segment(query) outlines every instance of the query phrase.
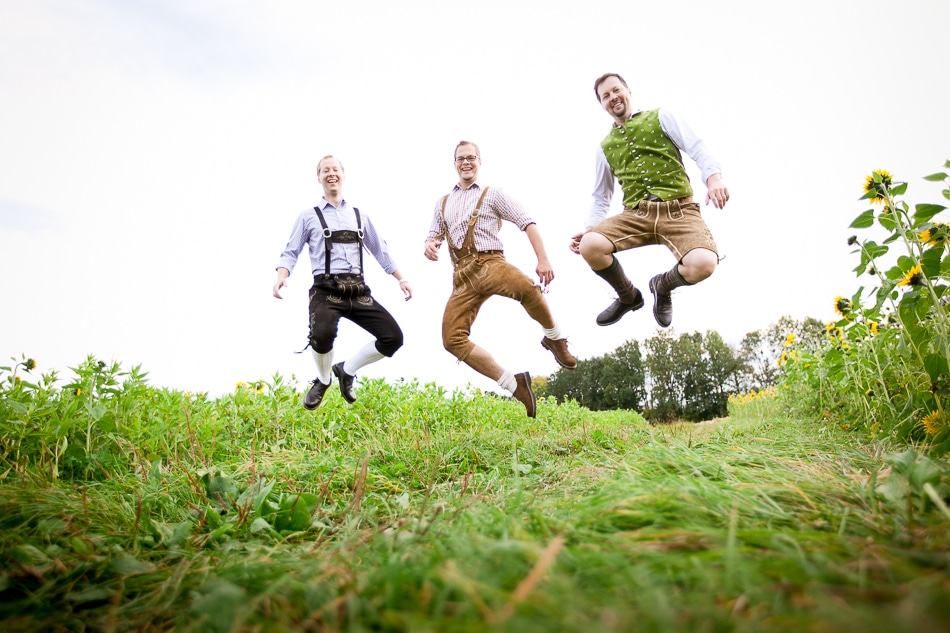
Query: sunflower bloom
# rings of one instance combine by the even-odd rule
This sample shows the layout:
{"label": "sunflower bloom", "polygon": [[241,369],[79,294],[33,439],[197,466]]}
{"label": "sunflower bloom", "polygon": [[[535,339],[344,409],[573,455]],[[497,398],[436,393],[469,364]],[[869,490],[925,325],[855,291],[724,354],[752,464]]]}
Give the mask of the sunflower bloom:
{"label": "sunflower bloom", "polygon": [[902,280],[896,285],[901,286],[910,286],[914,287],[923,285],[923,280],[922,265],[918,263],[906,272]]}
{"label": "sunflower bloom", "polygon": [[950,231],[950,224],[944,223],[935,223],[934,226],[918,234],[920,241],[926,245],[931,246],[936,246],[946,242]]}
{"label": "sunflower bloom", "polygon": [[869,321],[868,324],[868,328],[869,332],[873,335],[878,335],[879,333],[879,324],[873,321]]}
{"label": "sunflower bloom", "polygon": [[795,339],[795,335],[794,333],[790,333],[787,337],[786,341],[784,345],[786,348],[792,345],[792,344]]}
{"label": "sunflower bloom", "polygon": [[847,315],[851,312],[852,308],[852,303],[850,300],[846,299],[841,296],[836,296],[834,303],[834,308],[837,313],[843,317],[847,317]]}
{"label": "sunflower bloom", "polygon": [[922,418],[922,422],[925,432],[929,435],[935,435],[939,429],[938,424],[941,420],[942,416],[939,411],[932,411]]}
{"label": "sunflower bloom", "polygon": [[885,194],[893,184],[893,179],[891,174],[885,170],[874,170],[872,174],[867,176],[865,181],[864,190],[865,194],[872,194],[870,200],[871,204],[885,203]]}

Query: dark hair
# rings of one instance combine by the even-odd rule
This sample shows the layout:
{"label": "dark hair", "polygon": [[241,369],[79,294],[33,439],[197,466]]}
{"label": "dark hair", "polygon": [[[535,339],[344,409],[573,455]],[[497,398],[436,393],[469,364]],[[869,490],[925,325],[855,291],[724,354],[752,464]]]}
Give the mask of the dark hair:
{"label": "dark hair", "polygon": [[457,152],[458,148],[464,145],[470,145],[474,147],[476,152],[477,156],[480,157],[480,150],[478,146],[473,142],[464,140],[460,140],[457,144],[453,153],[453,159],[456,159],[455,153]]}
{"label": "dark hair", "polygon": [[596,80],[594,84],[594,89],[595,95],[600,102],[599,88],[600,84],[607,80],[607,79],[611,77],[616,77],[629,91],[629,87],[626,82],[619,74],[615,73],[605,73]]}

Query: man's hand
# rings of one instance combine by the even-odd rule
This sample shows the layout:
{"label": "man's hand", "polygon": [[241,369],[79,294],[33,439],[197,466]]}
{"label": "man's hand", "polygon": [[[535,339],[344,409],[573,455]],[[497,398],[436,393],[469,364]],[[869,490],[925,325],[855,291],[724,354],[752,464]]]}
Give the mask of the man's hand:
{"label": "man's hand", "polygon": [[278,299],[284,298],[280,294],[279,289],[288,285],[286,281],[289,276],[290,272],[287,268],[279,267],[277,270],[278,277],[273,289],[273,296]]}
{"label": "man's hand", "polygon": [[729,193],[727,187],[723,184],[719,174],[714,174],[706,181],[707,189],[707,195],[705,201],[707,205],[712,202],[715,208],[722,209],[729,199]]}
{"label": "man's hand", "polygon": [[438,251],[442,243],[442,239],[430,239],[426,241],[424,253],[426,257],[432,261],[438,261]]}
{"label": "man's hand", "polygon": [[569,247],[572,252],[576,254],[581,254],[579,249],[581,240],[586,231],[582,231],[572,236],[571,241]]}
{"label": "man's hand", "polygon": [[554,280],[554,273],[549,261],[546,259],[539,259],[536,270],[536,274],[538,275],[542,288],[546,288],[550,282]]}

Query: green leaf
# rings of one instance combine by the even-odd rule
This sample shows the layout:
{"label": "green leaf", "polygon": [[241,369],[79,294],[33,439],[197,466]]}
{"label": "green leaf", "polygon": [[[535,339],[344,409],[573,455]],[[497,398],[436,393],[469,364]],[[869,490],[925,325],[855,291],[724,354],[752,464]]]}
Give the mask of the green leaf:
{"label": "green leaf", "polygon": [[154,570],[155,566],[148,562],[139,560],[127,553],[122,553],[112,561],[111,566],[114,572],[121,576],[130,576],[150,572]]}
{"label": "green leaf", "polygon": [[894,186],[890,191],[891,195],[894,196],[902,195],[906,192],[908,184],[905,181],[904,183],[900,183]]}
{"label": "green leaf", "polygon": [[897,224],[893,216],[893,213],[882,212],[878,217],[878,221],[880,225],[889,231],[893,231],[897,228]]}
{"label": "green leaf", "polygon": [[23,564],[37,566],[46,564],[50,562],[49,557],[35,546],[27,543],[23,543],[14,547],[12,553],[12,557],[17,561]]}
{"label": "green leaf", "polygon": [[865,249],[870,259],[875,259],[887,253],[889,249],[889,247],[885,245],[879,245],[873,242],[868,242],[865,247]]}
{"label": "green leaf", "polygon": [[275,518],[274,528],[280,532],[287,531],[303,531],[309,527],[311,514],[316,506],[318,498],[312,494],[307,493],[283,498],[280,503],[280,510]]}
{"label": "green leaf", "polygon": [[872,226],[874,221],[874,209],[869,209],[860,215],[851,223],[850,228],[868,228]]}
{"label": "green leaf", "polygon": [[249,528],[250,533],[255,534],[262,532],[268,531],[272,531],[273,529],[266,519],[259,517],[253,520]]}
{"label": "green leaf", "polygon": [[917,460],[917,452],[912,448],[910,448],[901,453],[893,454],[887,456],[886,461],[894,465],[894,470],[901,474],[908,475]]}
{"label": "green leaf", "polygon": [[924,177],[924,180],[929,181],[942,181],[948,178],[948,174],[942,172],[938,172]]}
{"label": "green leaf", "polygon": [[932,248],[925,251],[921,257],[921,262],[922,270],[925,276],[932,279],[940,275],[941,257],[944,248],[940,248]]}
{"label": "green leaf", "polygon": [[942,205],[923,203],[915,205],[914,218],[917,224],[930,221],[933,217],[946,208],[946,207]]}
{"label": "green leaf", "polygon": [[913,491],[919,494],[923,494],[923,487],[925,483],[929,483],[933,485],[939,484],[941,477],[941,469],[931,460],[925,456],[920,456],[919,460],[913,465],[909,475],[909,482]]}
{"label": "green leaf", "polygon": [[932,383],[936,383],[940,378],[948,373],[948,365],[947,358],[941,354],[928,354],[924,359],[924,366]]}

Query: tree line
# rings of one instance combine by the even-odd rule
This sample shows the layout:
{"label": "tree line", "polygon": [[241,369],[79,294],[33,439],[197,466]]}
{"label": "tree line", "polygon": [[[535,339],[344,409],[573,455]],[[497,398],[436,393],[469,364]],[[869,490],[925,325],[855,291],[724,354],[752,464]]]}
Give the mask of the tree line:
{"label": "tree line", "polygon": [[577,370],[560,370],[534,386],[536,395],[555,398],[559,401],[573,400],[592,410],[626,409],[640,411],[648,420],[661,422],[675,420],[700,421],[726,416],[728,396],[774,387],[780,375],[782,355],[791,347],[800,351],[818,351],[827,339],[826,328],[822,322],[810,317],[799,321],[786,315],[767,328],[747,333],[738,346],[730,346],[717,331],[676,335],[672,330],[658,330],[656,335],[643,341],[629,340],[606,355],[578,361]]}

